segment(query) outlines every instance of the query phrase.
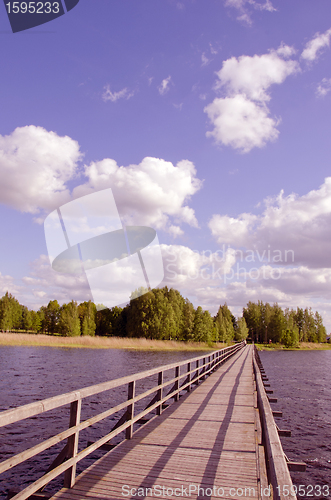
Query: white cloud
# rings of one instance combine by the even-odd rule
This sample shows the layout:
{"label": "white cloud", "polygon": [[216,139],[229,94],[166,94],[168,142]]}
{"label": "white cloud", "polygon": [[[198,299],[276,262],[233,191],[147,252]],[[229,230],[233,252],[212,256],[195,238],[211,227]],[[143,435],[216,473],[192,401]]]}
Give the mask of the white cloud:
{"label": "white cloud", "polygon": [[213,235],[220,244],[227,244],[237,247],[249,246],[249,240],[251,231],[254,224],[259,218],[253,214],[244,213],[236,218],[230,217],[226,215],[221,215],[217,214],[213,215],[209,223],[209,227]]}
{"label": "white cloud", "polygon": [[30,264],[31,270],[30,275],[22,278],[22,282],[26,286],[21,290],[20,297],[24,297],[23,303],[38,308],[42,305],[47,305],[50,300],[57,299],[60,304],[75,300],[78,302],[92,300],[90,289],[85,274],[70,274],[58,273],[52,269],[48,256],[42,255]]}
{"label": "white cloud", "polygon": [[276,127],[280,121],[269,116],[270,112],[266,104],[270,100],[270,96],[267,91],[272,84],[281,84],[290,75],[299,71],[299,63],[289,58],[295,53],[293,48],[282,44],[278,50],[271,50],[268,54],[249,56],[233,57],[223,62],[222,68],[217,74],[219,80],[216,84],[215,89],[223,89],[227,96],[217,98],[204,109],[214,127],[213,131],[207,132],[207,136],[213,136],[217,143],[228,145],[245,153],[249,152],[253,147],[262,147],[269,141],[275,140],[279,133]]}
{"label": "white cloud", "polygon": [[269,101],[271,96],[267,94],[267,91],[272,84],[281,84],[290,75],[298,71],[298,62],[288,59],[294,52],[291,47],[282,45],[278,50],[271,50],[268,54],[249,56],[240,56],[238,59],[233,57],[223,62],[222,69],[217,74],[219,81],[216,87],[225,87],[229,95],[244,94],[248,98],[257,101]]}
{"label": "white cloud", "polygon": [[12,294],[16,296],[20,289],[20,287],[15,284],[15,282],[14,278],[9,275],[3,275],[0,271],[0,297],[4,295],[7,291]]}
{"label": "white cloud", "polygon": [[110,100],[111,102],[115,102],[120,99],[125,99],[127,100],[131,98],[134,94],[134,92],[130,92],[127,88],[123,88],[123,89],[117,92],[112,92],[109,85],[104,86],[104,91],[102,95],[102,99],[106,102]]}
{"label": "white cloud", "polygon": [[218,49],[214,47],[210,42],[209,45],[210,51],[212,55],[217,55],[218,51]]}
{"label": "white cloud", "polygon": [[171,76],[169,76],[165,79],[163,79],[159,87],[158,86],[158,90],[161,96],[165,94],[169,91],[170,87],[171,80]]}
{"label": "white cloud", "polygon": [[165,276],[162,286],[167,285],[180,289],[185,290],[185,293],[191,293],[197,288],[203,288],[207,286],[221,286],[223,277],[229,273],[236,260],[235,254],[233,249],[228,249],[221,255],[217,252],[207,251],[197,252],[187,247],[179,245],[170,245],[160,244],[164,265]]}
{"label": "white cloud", "polygon": [[254,147],[262,147],[269,141],[274,140],[278,137],[279,131],[275,128],[278,122],[268,116],[269,114],[268,108],[264,105],[257,104],[245,97],[244,95],[239,94],[233,97],[221,98],[216,98],[212,103],[205,107],[205,111],[214,126],[213,131],[206,132],[208,137],[213,137],[217,142],[240,150],[244,153],[248,152]]}
{"label": "white cloud", "polygon": [[[60,137],[54,132],[49,132],[42,128],[33,125],[16,129],[11,135],[0,137],[0,172],[2,180],[0,188],[0,202],[23,212],[37,213],[51,211],[74,198],[110,187],[113,189],[117,205],[125,222],[139,225],[144,224],[167,230],[175,237],[182,234],[179,224],[184,222],[194,227],[199,227],[193,209],[188,206],[188,200],[202,187],[202,182],[196,176],[196,170],[192,162],[184,159],[175,165],[162,159],[146,157],[139,165],[130,165],[126,167],[119,167],[114,159],[105,159],[85,166],[85,172],[88,182],[75,187],[71,194],[66,183],[77,176],[77,165],[82,156],[79,149],[79,144],[69,137]],[[43,223],[44,213],[34,218],[37,223]]]}
{"label": "white cloud", "polygon": [[308,61],[313,61],[318,58],[321,54],[322,50],[330,45],[331,28],[322,34],[318,33],[314,36],[314,38],[307,43],[301,55],[302,58]]}
{"label": "white cloud", "polygon": [[202,53],[201,57],[202,65],[203,66],[209,65],[208,64],[210,61],[206,55],[204,54],[206,53]]}
{"label": "white cloud", "polygon": [[0,137],[0,173],[1,177],[0,196],[0,202],[23,212],[36,213],[41,209],[51,210],[69,200],[70,194],[66,186],[66,182],[73,178],[77,171],[77,164],[81,157],[78,142],[67,136],[61,137],[54,132],[48,132],[44,128],[31,125],[17,128],[9,135]]}
{"label": "white cloud", "polygon": [[225,243],[235,247],[242,247],[250,251],[259,251],[261,256],[266,251],[265,255],[278,256],[273,262],[278,262],[283,265],[294,266],[300,265],[318,269],[331,267],[331,177],[327,177],[319,189],[313,190],[302,196],[291,194],[285,198],[282,191],[277,197],[266,199],[264,212],[258,216],[251,214],[242,214],[235,218],[224,215],[213,215],[209,225],[213,235],[221,245]]}
{"label": "white cloud", "polygon": [[319,85],[317,87],[316,92],[316,96],[319,97],[323,97],[328,94],[331,90],[331,79],[323,78]]}
{"label": "white cloud", "polygon": [[194,227],[199,227],[193,209],[186,204],[190,197],[196,193],[201,187],[202,183],[196,176],[196,170],[192,162],[184,159],[175,165],[162,159],[147,157],[138,165],[129,165],[128,167],[118,166],[115,160],[107,159],[85,166],[85,175],[89,178],[88,182],[75,188],[73,192],[75,198],[111,186],[120,213],[123,219],[127,224],[150,225],[155,228],[167,230],[175,236],[182,233],[178,225],[174,225],[171,219],[178,223],[184,222]]}
{"label": "white cloud", "polygon": [[263,3],[260,3],[255,0],[225,0],[225,6],[234,8],[238,10],[239,14],[237,19],[246,23],[250,25],[252,23],[251,16],[252,9],[263,11],[264,10],[271,12],[276,11],[271,2],[271,0],[267,0]]}

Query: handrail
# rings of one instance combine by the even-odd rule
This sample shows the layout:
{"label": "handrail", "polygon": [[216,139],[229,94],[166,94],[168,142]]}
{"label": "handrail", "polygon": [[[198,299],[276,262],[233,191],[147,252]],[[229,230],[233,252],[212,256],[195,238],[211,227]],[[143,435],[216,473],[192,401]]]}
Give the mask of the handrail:
{"label": "handrail", "polygon": [[282,446],[277,429],[273,414],[263,383],[261,373],[256,360],[257,352],[255,345],[254,346],[253,365],[255,376],[257,395],[257,400],[261,423],[263,440],[268,464],[269,479],[273,489],[273,500],[297,500],[292,481],[285,458],[284,452]]}
{"label": "handrail", "polygon": [[[12,409],[0,412],[0,428],[5,426],[65,405],[70,403],[70,421],[68,429],[0,463],[0,473],[4,472],[49,448],[67,438],[66,452],[59,455],[65,455],[61,463],[13,497],[12,500],[24,500],[42,488],[59,475],[65,471],[64,485],[70,488],[75,484],[76,464],[81,460],[125,430],[127,440],[132,437],[133,429],[133,424],[155,409],[159,416],[162,411],[162,404],[171,399],[178,400],[182,390],[190,391],[193,384],[197,385],[230,357],[246,345],[245,340],[232,346],[227,347],[209,354],[189,359],[182,362],[173,363],[142,372],[88,387],[79,390],[49,398]],[[81,423],[80,419],[82,400],[90,396],[98,394],[128,383],[128,399],[122,403],[90,418]],[[79,432],[84,429],[123,409],[127,409],[124,415],[108,434],[78,453]],[[141,394],[135,395],[135,382],[157,374],[158,376],[158,383]],[[156,395],[148,406],[135,416],[134,412],[135,403],[156,392]],[[165,382],[163,380],[164,371],[175,369],[175,377]],[[164,396],[164,389],[172,384],[170,391]],[[181,368],[186,365],[187,370],[180,374]],[[179,382],[184,378],[183,383]]]}

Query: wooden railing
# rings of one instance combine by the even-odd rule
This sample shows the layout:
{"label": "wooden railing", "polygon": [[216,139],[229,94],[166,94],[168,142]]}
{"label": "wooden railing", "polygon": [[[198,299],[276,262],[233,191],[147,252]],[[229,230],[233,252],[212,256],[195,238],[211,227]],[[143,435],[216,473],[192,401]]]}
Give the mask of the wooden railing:
{"label": "wooden railing", "polygon": [[269,480],[273,490],[273,500],[297,500],[288,466],[279,436],[279,432],[274,419],[275,414],[281,417],[281,412],[273,412],[271,408],[260,370],[260,361],[256,347],[254,346],[253,364],[255,376],[258,408],[261,422],[263,443],[265,450]]}
{"label": "wooden railing", "polygon": [[[0,463],[0,474],[46,450],[52,446],[66,439],[67,443],[61,452],[56,458],[48,472],[13,497],[13,500],[24,500],[34,493],[39,491],[52,480],[64,472],[64,486],[70,488],[75,484],[76,470],[77,463],[124,431],[127,439],[132,437],[134,424],[153,411],[160,415],[165,402],[171,399],[178,401],[181,391],[191,391],[193,383],[197,385],[230,357],[246,345],[246,341],[239,343],[214,352],[178,363],[169,364],[139,373],[81,389],[5,411],[0,413],[0,428],[54,409],[70,404],[70,416],[68,429]],[[124,385],[128,385],[128,399],[122,403],[108,409],[84,421],[80,422],[82,401],[86,398]],[[78,452],[79,432],[124,409],[125,411],[121,418],[105,436]],[[158,375],[157,385],[141,394],[136,394],[136,382],[153,375]],[[144,410],[135,415],[135,404],[139,401],[156,393]],[[164,383],[164,372],[174,369],[174,377]],[[186,366],[186,370],[181,373],[181,369]],[[165,395],[167,386],[171,387]]]}

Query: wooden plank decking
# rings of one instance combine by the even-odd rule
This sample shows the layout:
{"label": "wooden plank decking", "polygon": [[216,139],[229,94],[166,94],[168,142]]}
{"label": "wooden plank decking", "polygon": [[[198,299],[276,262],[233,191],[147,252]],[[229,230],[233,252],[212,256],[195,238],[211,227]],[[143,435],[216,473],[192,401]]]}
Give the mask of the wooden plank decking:
{"label": "wooden plank decking", "polygon": [[211,498],[236,499],[243,498],[248,499],[259,498],[260,480],[260,473],[257,438],[257,417],[252,362],[253,346],[246,346],[225,363],[192,392],[186,395],[133,435],[132,439],[123,442],[92,465],[77,477],[75,486],[70,489],[62,488],[51,500],[91,500],[95,499],[114,500],[151,497],[171,499],[188,497],[198,499]]}

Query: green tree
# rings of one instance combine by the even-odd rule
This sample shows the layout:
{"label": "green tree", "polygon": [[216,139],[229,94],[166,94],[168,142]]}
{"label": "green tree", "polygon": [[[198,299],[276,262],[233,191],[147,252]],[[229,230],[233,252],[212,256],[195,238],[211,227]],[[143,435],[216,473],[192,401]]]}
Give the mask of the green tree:
{"label": "green tree", "polygon": [[33,323],[33,312],[35,311],[30,311],[26,306],[22,306],[22,321],[21,325],[23,330],[27,331],[32,329]]}
{"label": "green tree", "polygon": [[216,340],[223,342],[229,342],[233,340],[235,335],[234,326],[233,316],[228,307],[226,303],[222,306],[220,306],[218,311],[214,319],[218,334]]}
{"label": "green tree", "polygon": [[22,317],[22,307],[16,299],[7,291],[5,295],[0,299],[0,329],[6,331],[10,331],[14,329],[19,329],[21,325]]}
{"label": "green tree", "polygon": [[283,310],[280,307],[276,302],[272,308],[271,313],[271,317],[269,323],[269,334],[268,339],[275,343],[281,342],[283,331],[286,327],[286,322]]}
{"label": "green tree", "polygon": [[58,330],[58,326],[60,315],[60,307],[57,300],[53,300],[48,302],[48,304],[46,308],[44,308],[44,312],[45,316],[44,321],[44,326],[47,333],[52,334],[56,333]]}
{"label": "green tree", "polygon": [[323,326],[323,321],[321,316],[316,310],[315,317],[315,324],[316,332],[317,342],[326,342],[326,329],[324,325]]}
{"label": "green tree", "polygon": [[78,313],[80,321],[81,327],[81,331],[82,335],[88,335],[93,336],[95,335],[96,325],[95,321],[96,315],[96,306],[89,300],[79,304],[78,309]]}
{"label": "green tree", "polygon": [[187,299],[186,298],[183,305],[182,320],[182,325],[181,334],[179,339],[182,340],[186,341],[193,340],[194,319],[195,315],[195,310],[193,304]]}
{"label": "green tree", "polygon": [[247,308],[243,308],[243,316],[246,322],[247,327],[248,327],[251,338],[254,342],[259,342],[263,340],[260,338],[260,334],[261,328],[260,329],[261,320],[261,311],[259,305],[250,301],[249,301],[246,307]]}
{"label": "green tree", "polygon": [[40,314],[38,310],[37,312],[32,310],[31,313],[31,329],[36,332],[38,333],[39,332],[42,330],[42,319]]}
{"label": "green tree", "polygon": [[60,310],[58,326],[59,332],[62,336],[80,336],[81,331],[80,328],[80,321],[79,317],[78,312],[77,302],[73,301],[67,304],[63,304]]}
{"label": "green tree", "polygon": [[[195,312],[194,324],[193,333],[193,337],[194,341],[201,342],[210,342],[211,333],[213,326],[212,319],[208,311],[203,311],[200,305]],[[208,317],[209,314],[209,319]],[[210,317],[210,322],[209,320]]]}
{"label": "green tree", "polygon": [[242,318],[238,318],[237,323],[237,327],[235,330],[235,335],[234,339],[237,341],[241,341],[246,339],[248,335],[249,331],[244,317],[240,317]]}

